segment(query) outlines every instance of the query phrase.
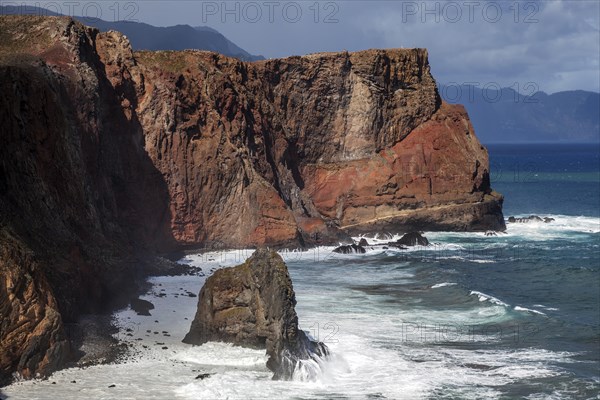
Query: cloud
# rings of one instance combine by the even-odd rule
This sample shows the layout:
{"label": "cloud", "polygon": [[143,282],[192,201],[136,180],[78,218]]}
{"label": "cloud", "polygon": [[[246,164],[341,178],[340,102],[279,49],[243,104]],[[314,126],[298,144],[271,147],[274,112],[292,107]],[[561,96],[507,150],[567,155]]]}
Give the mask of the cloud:
{"label": "cloud", "polygon": [[[426,14],[424,9],[437,3],[416,3],[420,8],[416,15],[406,15],[407,3],[366,9],[365,17],[359,23],[370,27],[368,31],[374,42],[393,47],[400,44],[405,47],[429,47],[432,69],[441,82],[495,82],[508,86],[514,83],[522,86],[528,82],[534,82],[542,89],[550,92],[572,89],[600,90],[599,64],[600,38],[598,28],[599,2],[552,1],[548,2],[502,2],[502,16],[497,18],[495,11],[484,12],[486,4],[496,4],[496,2],[480,2],[469,19],[463,2],[449,2],[463,7],[462,19],[456,22],[450,22],[441,11],[438,23],[435,19],[435,14]],[[489,6],[488,10],[496,10],[495,6]],[[519,9],[515,10],[515,3]]]}
{"label": "cloud", "polygon": [[[600,3],[596,0],[541,0],[503,1],[498,0],[382,1],[326,1],[251,0],[235,1],[166,1],[138,1],[134,19],[159,26],[181,24],[206,25],[216,29],[247,51],[269,57],[281,57],[325,51],[358,50],[370,48],[413,47],[428,47],[433,74],[441,82],[496,82],[508,86],[516,84],[521,87],[529,82],[535,82],[541,90],[549,92],[576,89],[600,91]],[[99,2],[106,20],[115,16],[114,3],[120,6],[120,18],[130,14],[132,2]],[[28,1],[44,6],[44,0]],[[256,9],[260,9],[260,17],[256,18]],[[87,1],[77,2],[83,8]],[[295,18],[299,9],[301,17]]]}

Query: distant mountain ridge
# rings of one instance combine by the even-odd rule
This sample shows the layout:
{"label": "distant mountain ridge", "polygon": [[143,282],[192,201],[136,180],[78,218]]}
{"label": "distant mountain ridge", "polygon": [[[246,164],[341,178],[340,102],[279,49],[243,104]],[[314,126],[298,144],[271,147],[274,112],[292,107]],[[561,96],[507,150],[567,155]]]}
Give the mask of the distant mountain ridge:
{"label": "distant mountain ridge", "polygon": [[579,90],[559,92],[549,95],[541,91],[528,96],[519,93],[511,88],[489,89],[465,85],[460,86],[451,86],[439,85],[440,95],[448,102],[462,104],[466,107],[478,137],[485,143],[546,142],[600,142],[600,93]]}
{"label": "distant mountain ridge", "polygon": [[[521,94],[510,88],[504,88],[499,90],[468,86],[451,86],[439,85],[440,96],[448,102],[462,104],[466,107],[478,136],[483,143],[552,142],[589,142],[600,143],[600,93],[585,91],[565,91],[549,95],[543,92],[538,92],[529,96]],[[84,24],[95,27],[103,31],[113,30],[121,32],[127,36],[135,50],[175,50],[196,49],[213,51],[245,61],[261,60],[265,57],[252,55],[229,40],[213,28],[201,26],[179,25],[168,27],[156,27],[145,23],[120,21],[112,22],[92,18],[74,17]],[[0,6],[0,15],[25,14],[55,16],[61,15],[46,9],[37,7],[29,7]]]}
{"label": "distant mountain ridge", "polygon": [[[263,56],[252,55],[229,40],[223,35],[212,28],[203,26],[193,27],[189,25],[179,25],[167,27],[158,27],[141,22],[123,21],[111,22],[96,18],[72,16],[83,24],[97,28],[102,31],[116,30],[127,36],[134,50],[181,50],[192,49],[207,50],[216,52],[245,61],[251,61],[264,60]],[[0,6],[0,15],[10,15],[21,14],[45,16],[62,16],[60,14],[44,8],[33,7]]]}

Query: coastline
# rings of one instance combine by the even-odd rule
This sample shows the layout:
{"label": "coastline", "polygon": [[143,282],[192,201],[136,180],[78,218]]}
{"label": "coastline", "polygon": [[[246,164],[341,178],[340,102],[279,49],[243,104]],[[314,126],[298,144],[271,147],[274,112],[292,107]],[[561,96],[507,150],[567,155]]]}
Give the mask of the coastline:
{"label": "coastline", "polygon": [[[0,201],[5,216],[0,227],[0,249],[7,278],[0,289],[0,304],[6,309],[7,329],[1,332],[0,380],[16,371],[26,378],[48,374],[61,367],[70,355],[65,327],[83,315],[96,314],[129,302],[139,280],[169,263],[154,256],[204,244],[219,248],[264,246],[303,247],[349,239],[341,227],[406,210],[449,204],[459,204],[448,217],[444,212],[421,215],[409,224],[395,217],[393,230],[428,229],[436,224],[461,231],[498,228],[502,217],[500,197],[490,201],[489,159],[486,149],[479,143],[464,107],[442,102],[425,49],[395,49],[329,53],[251,63],[209,52],[164,52],[134,51],[128,39],[118,31],[100,32],[68,17],[0,16],[4,47],[0,45],[0,82],[7,116],[0,151],[4,164]],[[331,80],[329,71],[336,71],[339,79]],[[22,325],[21,315],[33,316]]]}
{"label": "coastline", "polygon": [[[507,234],[489,238],[484,233],[426,232],[432,246],[409,249],[368,250],[366,254],[335,254],[330,247],[317,247],[306,251],[280,252],[290,267],[295,289],[298,293],[298,306],[301,328],[316,334],[316,322],[320,325],[322,339],[331,333],[325,327],[329,321],[338,324],[340,331],[339,343],[330,343],[335,357],[344,357],[327,366],[338,382],[361,365],[354,353],[369,343],[369,335],[410,335],[410,340],[401,340],[402,354],[409,359],[394,367],[420,370],[418,350],[431,345],[432,357],[439,357],[457,346],[470,355],[453,367],[483,385],[491,385],[514,368],[513,380],[522,374],[532,379],[543,379],[553,369],[533,367],[541,362],[573,362],[576,353],[536,349],[538,335],[528,324],[545,326],[568,311],[550,300],[529,303],[517,300],[501,287],[495,290],[491,287],[469,281],[466,273],[457,274],[451,269],[471,265],[472,271],[496,270],[500,273],[523,258],[534,257],[561,235],[599,235],[598,219],[550,214],[555,223],[534,222],[508,224]],[[191,323],[198,299],[188,295],[199,291],[205,276],[163,276],[150,278],[149,292],[139,297],[156,305],[150,316],[138,316],[130,308],[115,313],[121,328],[119,335],[128,344],[126,357],[111,364],[61,370],[42,382],[24,381],[4,389],[12,398],[19,399],[18,393],[36,393],[37,385],[60,388],[70,400],[83,390],[114,397],[161,393],[169,388],[184,398],[208,396],[219,398],[256,398],[256,389],[272,395],[283,389],[280,383],[270,381],[271,374],[264,366],[264,352],[218,343],[209,343],[197,348],[179,343]],[[188,255],[183,262],[200,266],[207,276],[215,268],[237,265],[253,253],[252,248]],[[413,296],[458,303],[454,314],[446,315],[435,307],[425,310],[410,304]],[[329,377],[323,377],[323,382],[311,383],[297,381],[284,383],[295,393],[317,390],[322,385],[330,390],[336,390]],[[379,319],[380,328],[368,328],[372,322],[356,324],[356,317],[366,318],[363,301],[383,300],[373,318]],[[446,342],[436,326],[453,323],[465,324],[465,331]],[[420,331],[401,332],[402,323],[415,323],[416,315],[421,315]],[[334,279],[352,279],[351,292],[337,294],[340,288]],[[250,392],[245,397],[229,383],[233,379],[244,382]],[[468,351],[473,345],[500,352],[485,359],[478,351]],[[432,276],[426,281],[409,265],[417,265],[431,271]],[[511,246],[522,241],[530,253],[514,253]],[[409,385],[407,390],[418,398],[426,397],[426,393]],[[507,353],[489,346],[499,340],[505,341]],[[444,374],[433,365],[428,368],[436,368],[432,380],[444,382]],[[343,307],[344,301],[355,298],[350,315]],[[522,337],[515,343],[514,326],[520,326]],[[359,343],[355,336],[358,328],[367,330]],[[393,386],[380,386],[376,386],[385,393],[393,393]],[[396,238],[380,234],[380,244]],[[364,357],[377,349],[370,347],[359,355]],[[388,302],[395,298],[400,299],[402,307]],[[389,319],[388,313],[399,314],[399,320]],[[497,338],[497,326],[503,328],[503,334]],[[398,363],[396,358],[386,358],[388,363]],[[541,237],[530,236],[538,230]],[[427,388],[427,382],[420,380],[420,384]],[[401,282],[410,286],[402,290]],[[496,329],[486,332],[486,326]],[[391,357],[383,352],[379,357]],[[466,304],[475,311],[464,309]],[[433,363],[425,359],[421,363]]]}

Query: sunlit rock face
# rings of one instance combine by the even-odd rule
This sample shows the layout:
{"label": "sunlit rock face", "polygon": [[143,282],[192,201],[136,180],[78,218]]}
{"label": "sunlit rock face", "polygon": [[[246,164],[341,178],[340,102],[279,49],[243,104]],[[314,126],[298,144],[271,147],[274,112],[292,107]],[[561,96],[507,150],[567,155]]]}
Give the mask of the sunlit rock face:
{"label": "sunlit rock face", "polygon": [[428,230],[496,230],[505,228],[501,211],[502,198],[490,189],[488,155],[477,139],[464,108],[442,103],[430,72],[426,49],[397,49],[393,50],[372,50],[354,53],[326,53],[249,63],[206,52],[141,52],[134,55],[137,65],[121,76],[139,76],[137,114],[145,131],[145,148],[169,185],[173,236],[185,243],[211,242],[229,245],[247,245],[311,243],[315,237],[330,241],[357,232]]}

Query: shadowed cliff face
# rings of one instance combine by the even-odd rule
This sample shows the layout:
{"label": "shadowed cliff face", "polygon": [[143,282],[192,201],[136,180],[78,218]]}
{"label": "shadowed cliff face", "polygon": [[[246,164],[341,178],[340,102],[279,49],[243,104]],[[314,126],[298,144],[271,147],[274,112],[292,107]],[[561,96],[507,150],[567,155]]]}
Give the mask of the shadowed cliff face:
{"label": "shadowed cliff face", "polygon": [[119,89],[109,83],[104,74],[104,68],[94,48],[97,33],[67,19],[15,18],[0,18],[0,255],[0,355],[0,381],[5,382],[14,370],[27,377],[49,373],[70,357],[62,322],[74,322],[80,313],[108,311],[132,290],[134,278],[143,262],[144,249],[162,246],[167,249],[174,241],[170,239],[167,186],[143,150],[142,129],[137,121],[122,110]]}
{"label": "shadowed cliff face", "polygon": [[[0,355],[0,382],[15,370],[27,376],[48,372],[63,363],[68,347],[61,323],[75,320],[80,313],[103,310],[130,287],[144,260],[143,254],[189,246],[224,247],[262,245],[306,245],[337,241],[350,233],[438,229],[459,230],[502,229],[501,197],[490,190],[487,151],[478,143],[464,108],[441,103],[430,71],[425,50],[372,50],[355,53],[332,53],[248,63],[207,52],[132,52],[127,39],[117,32],[100,33],[65,18],[0,16],[0,248],[3,252],[0,283]],[[23,320],[32,325],[25,335]]]}

